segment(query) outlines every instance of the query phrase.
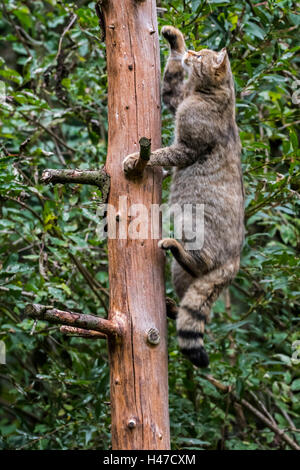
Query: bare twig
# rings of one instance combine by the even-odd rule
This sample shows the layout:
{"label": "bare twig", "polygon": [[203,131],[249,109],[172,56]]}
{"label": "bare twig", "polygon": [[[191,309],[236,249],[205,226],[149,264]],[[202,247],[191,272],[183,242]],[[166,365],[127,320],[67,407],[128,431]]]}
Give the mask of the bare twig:
{"label": "bare twig", "polygon": [[18,110],[19,113],[28,121],[38,126],[42,129],[52,137],[59,143],[63,146],[70,152],[73,154],[75,153],[75,150],[67,145],[64,141],[48,128],[45,126],[39,121],[28,116],[29,115],[22,112],[23,111]]}
{"label": "bare twig", "polygon": [[50,437],[64,428],[73,424],[77,425],[84,421],[81,419],[74,422],[75,421],[69,421],[60,426],[56,428],[52,431],[44,435],[31,440],[31,441],[26,443],[17,449],[17,450],[21,450],[27,447],[32,445],[41,440],[46,439]]}
{"label": "bare twig", "polygon": [[107,290],[97,282],[94,278],[81,262],[71,253],[69,253],[69,255],[71,259],[72,260],[79,271],[85,279],[92,290],[96,296],[97,296],[101,303],[106,313],[108,313],[108,309],[106,304],[102,296],[99,292],[100,291],[106,295],[109,298],[109,294]]}
{"label": "bare twig", "polygon": [[285,442],[292,448],[296,450],[300,450],[300,446],[292,439],[281,429],[277,425],[274,419],[272,421],[265,416],[245,399],[239,399],[234,393],[231,386],[223,384],[216,379],[210,375],[203,375],[203,378],[207,379],[209,382],[222,392],[229,393],[231,397],[233,402],[238,402],[250,411],[254,415],[259,419],[268,427],[280,438]]}
{"label": "bare twig", "polygon": [[54,140],[55,145],[57,153],[58,158],[62,165],[66,166],[66,162],[62,154],[59,146],[56,140]]}
{"label": "bare twig", "polygon": [[255,18],[256,14],[256,13],[251,1],[250,0],[246,0],[246,2],[249,6],[251,10],[253,15],[254,15]]}
{"label": "bare twig", "polygon": [[241,399],[241,404],[250,411],[258,418],[268,427],[279,437],[284,441],[292,448],[295,450],[300,450],[300,446],[292,439],[281,429],[275,424],[273,423],[255,408],[247,401],[245,399]]}
{"label": "bare twig", "polygon": [[253,391],[249,391],[250,394],[260,407],[261,409],[264,413],[269,419],[274,424],[276,425],[276,422],[272,415],[269,413],[266,407],[262,401],[255,395]]}
{"label": "bare twig", "polygon": [[297,429],[293,421],[289,415],[284,408],[277,403],[277,397],[268,389],[266,389],[266,392],[269,397],[273,400],[275,405],[278,410],[284,417],[289,424],[290,425],[290,429],[294,431],[297,431]]}
{"label": "bare twig", "polygon": [[22,415],[28,419],[34,422],[42,422],[42,420],[38,417],[30,412],[19,407],[13,403],[11,403],[0,397],[0,405],[6,408],[6,411],[11,414],[14,418],[19,415]]}
{"label": "bare twig", "polygon": [[8,196],[3,197],[8,200],[10,200],[20,205],[24,208],[31,212],[40,222],[43,226],[43,221],[39,214],[33,209],[30,206],[23,202],[15,198]]}
{"label": "bare twig", "polygon": [[89,330],[84,329],[70,326],[61,326],[60,328],[60,332],[67,335],[68,336],[75,336],[93,339],[107,339],[107,336],[97,331]]}
{"label": "bare twig", "polygon": [[[293,125],[296,126],[300,123],[300,120],[296,120],[298,121],[289,122],[291,123],[286,123],[286,124],[282,126],[277,129],[279,131],[284,129],[288,127]],[[296,80],[296,77],[293,78]]]}
{"label": "bare twig", "polygon": [[[30,292],[25,291],[21,291],[21,294],[24,296],[30,297],[34,298],[35,296],[35,294]],[[4,286],[0,286],[0,291],[7,292],[11,291],[10,290],[10,289]]]}
{"label": "bare twig", "polygon": [[96,14],[97,14],[99,21],[99,25],[101,32],[101,39],[100,37],[101,42],[105,41],[105,23],[104,16],[102,10],[102,4],[103,0],[98,0],[95,5]]}
{"label": "bare twig", "polygon": [[97,170],[90,170],[68,169],[59,170],[55,169],[48,169],[44,171],[41,178],[41,182],[48,184],[50,183],[54,184],[61,183],[63,184],[68,183],[89,184],[97,186],[102,189],[104,184],[106,183],[109,177],[103,168]]}
{"label": "bare twig", "polygon": [[[230,341],[230,348],[232,351],[230,355],[230,363],[233,367],[234,366],[236,362],[236,351],[235,336],[233,331],[231,331],[228,336]],[[229,288],[227,288],[224,293],[225,301],[225,306],[228,318],[232,323],[231,308],[231,300]]]}
{"label": "bare twig", "polygon": [[31,318],[47,321],[51,323],[55,323],[82,328],[88,330],[92,330],[100,332],[110,337],[122,336],[123,330],[121,325],[106,319],[92,315],[63,311],[57,309],[50,306],[45,306],[38,304],[27,304],[25,310],[25,314]]}
{"label": "bare twig", "polygon": [[28,55],[28,56],[32,58],[32,55],[27,45],[26,41],[24,41],[24,39],[21,34],[20,31],[21,28],[17,25],[15,23],[11,18],[11,16],[7,9],[4,1],[1,1],[2,7],[3,10],[7,20],[12,26],[14,29],[20,41],[24,47]]}
{"label": "bare twig", "polygon": [[75,22],[77,18],[77,15],[75,14],[73,14],[71,18],[71,20],[64,30],[60,38],[59,42],[58,51],[55,59],[57,60],[61,53],[62,44],[64,37],[66,34],[68,32]]}

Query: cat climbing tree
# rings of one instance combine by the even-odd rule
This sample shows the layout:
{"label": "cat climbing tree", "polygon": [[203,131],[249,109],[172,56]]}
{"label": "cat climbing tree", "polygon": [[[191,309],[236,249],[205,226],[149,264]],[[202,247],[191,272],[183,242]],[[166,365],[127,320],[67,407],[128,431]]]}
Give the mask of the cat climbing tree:
{"label": "cat climbing tree", "polygon": [[[74,333],[87,338],[107,339],[109,351],[112,434],[112,449],[169,449],[168,383],[165,300],[163,270],[163,255],[157,246],[157,239],[151,239],[151,224],[147,224],[149,232],[147,239],[108,239],[110,298],[109,318],[105,319],[96,316],[63,311],[55,308],[35,304],[27,306],[26,312],[30,317],[62,324],[61,331],[70,334]],[[109,123],[108,152],[105,169],[84,171],[70,170],[45,170],[42,179],[45,183],[75,183],[93,184],[103,189],[104,197],[109,193],[108,202],[115,210],[108,209],[108,223],[130,223],[130,216],[119,202],[119,196],[127,196],[127,209],[134,204],[143,204],[150,214],[150,204],[161,204],[161,169],[144,169],[149,151],[149,141],[141,137],[149,138],[153,149],[160,147],[161,130],[160,123],[160,73],[158,32],[155,0],[103,0],[97,3],[97,12],[105,34],[107,58],[108,88],[108,119]],[[122,170],[122,160],[129,154],[140,150],[139,176],[126,180]]]}

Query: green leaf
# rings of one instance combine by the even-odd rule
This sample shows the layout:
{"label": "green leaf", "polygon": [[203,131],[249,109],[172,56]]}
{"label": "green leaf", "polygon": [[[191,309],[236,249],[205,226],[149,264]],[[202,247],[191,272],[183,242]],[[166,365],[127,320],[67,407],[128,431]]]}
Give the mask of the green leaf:
{"label": "green leaf", "polygon": [[297,379],[293,381],[291,385],[291,390],[294,391],[300,391],[300,379]]}
{"label": "green leaf", "polygon": [[248,21],[244,27],[244,28],[247,33],[259,39],[263,40],[266,34],[261,27],[260,27],[255,23],[250,21],[249,23]]}

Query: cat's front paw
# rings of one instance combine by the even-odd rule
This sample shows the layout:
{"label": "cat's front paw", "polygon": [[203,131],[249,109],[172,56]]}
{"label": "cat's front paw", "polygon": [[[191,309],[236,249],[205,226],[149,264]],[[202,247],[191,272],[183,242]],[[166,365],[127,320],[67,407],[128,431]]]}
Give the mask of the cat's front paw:
{"label": "cat's front paw", "polygon": [[123,161],[123,170],[126,175],[128,175],[134,171],[136,167],[137,163],[139,159],[139,153],[135,153],[128,155]]}
{"label": "cat's front paw", "polygon": [[164,26],[161,30],[161,32],[165,39],[169,42],[171,49],[175,50],[179,52],[184,52],[185,50],[185,43],[184,38],[180,30],[172,26],[168,25],[169,26]]}

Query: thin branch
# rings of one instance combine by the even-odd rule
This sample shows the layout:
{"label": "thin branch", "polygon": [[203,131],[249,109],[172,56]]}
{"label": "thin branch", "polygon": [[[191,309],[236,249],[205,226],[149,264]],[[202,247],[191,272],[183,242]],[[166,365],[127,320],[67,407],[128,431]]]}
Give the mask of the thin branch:
{"label": "thin branch", "polygon": [[94,339],[107,339],[107,336],[97,331],[92,330],[88,330],[80,328],[69,326],[61,326],[60,328],[60,332],[67,335],[68,336],[74,336],[87,338]]}
{"label": "thin branch", "polygon": [[32,58],[32,55],[27,45],[26,40],[25,42],[20,33],[20,27],[16,25],[14,21],[11,18],[10,11],[9,13],[6,7],[5,2],[6,1],[1,1],[2,7],[3,10],[7,20],[14,29],[20,41],[24,47],[28,55],[28,56]]}
{"label": "thin branch", "polygon": [[203,375],[203,378],[205,378],[214,386],[221,391],[225,393],[229,393],[233,401],[239,403],[249,410],[254,415],[259,419],[268,427],[279,437],[284,441],[292,448],[296,450],[300,450],[300,446],[292,439],[281,429],[275,424],[277,423],[271,421],[258,410],[250,404],[247,400],[243,399],[239,399],[233,392],[231,386],[223,384],[216,379],[210,375]]}
{"label": "thin branch", "polygon": [[52,431],[42,436],[35,438],[21,446],[22,447],[17,448],[17,450],[21,450],[38,442],[39,441],[46,439],[47,439],[56,433],[68,426],[73,425],[71,424],[78,426],[78,424],[79,424],[85,420],[81,419],[76,421],[71,421],[67,422],[60,426],[56,428]]}
{"label": "thin branch", "polygon": [[28,420],[28,418],[34,422],[38,422],[41,423],[42,421],[40,418],[30,412],[23,409],[19,407],[15,404],[7,401],[1,397],[0,398],[0,405],[4,407],[7,411],[7,412],[11,414],[14,418],[21,414],[22,415],[26,417]]}
{"label": "thin branch", "polygon": [[272,415],[270,414],[265,405],[254,393],[254,392],[250,390],[249,392],[250,394],[260,407],[261,409],[271,422],[275,425],[276,425],[276,422]]}
{"label": "thin branch", "polygon": [[[300,123],[300,120],[296,120],[298,121],[292,121],[294,122],[287,123],[284,125],[276,129],[279,131],[284,129],[288,127],[293,125],[296,126]],[[293,78],[296,80],[296,77]]]}
{"label": "thin branch", "polygon": [[275,424],[270,421],[260,412],[255,408],[247,401],[245,399],[241,399],[241,404],[250,411],[258,418],[268,427],[279,437],[284,441],[292,448],[299,451],[300,450],[300,446],[292,439],[281,429]]}
{"label": "thin branch", "polygon": [[269,397],[273,400],[275,405],[278,410],[284,417],[289,424],[292,431],[294,431],[298,432],[296,427],[293,421],[285,409],[277,403],[278,398],[268,389],[266,389],[266,392]]}
{"label": "thin branch", "polygon": [[[24,296],[31,297],[31,298],[35,297],[35,294],[27,291],[21,291],[21,294]],[[10,290],[10,289],[4,286],[0,286],[0,291],[7,292],[11,291]]]}
{"label": "thin branch", "polygon": [[75,14],[74,13],[69,24],[67,25],[62,34],[59,41],[58,51],[55,59],[57,60],[61,53],[62,44],[65,34],[68,32],[75,22],[77,18],[77,15]]}
{"label": "thin branch", "polygon": [[103,0],[98,0],[95,5],[95,10],[98,17],[100,30],[101,31],[101,35],[100,39],[102,43],[103,41],[104,43],[106,34],[105,33],[105,23],[104,16],[102,10],[102,6]]}
{"label": "thin branch", "polygon": [[59,170],[53,169],[48,169],[44,171],[41,178],[41,182],[48,184],[50,183],[55,184],[60,183],[64,184],[66,183],[89,184],[98,186],[101,190],[108,180],[110,178],[102,167],[100,170],[90,170],[68,169]]}
{"label": "thin branch", "polygon": [[39,214],[33,209],[30,206],[23,202],[18,200],[18,199],[8,196],[4,196],[4,199],[10,200],[20,205],[24,208],[31,212],[40,222],[43,226],[43,221]]}
{"label": "thin branch", "polygon": [[157,10],[157,14],[163,16],[165,12],[169,11],[168,10],[167,8],[159,7],[157,7],[156,10]]}
{"label": "thin branch", "polygon": [[28,121],[38,126],[42,129],[52,137],[59,143],[63,146],[69,151],[73,154],[75,153],[75,150],[67,145],[62,139],[36,119],[31,118],[20,110],[17,111]]}
{"label": "thin branch", "polygon": [[0,308],[10,319],[16,323],[19,323],[19,319],[17,315],[13,312],[11,312],[7,306],[1,306]]}
{"label": "thin branch", "polygon": [[69,326],[73,326],[89,330],[94,330],[102,333],[110,337],[122,336],[123,332],[123,329],[121,325],[109,320],[99,317],[93,315],[62,311],[52,307],[53,306],[45,306],[38,304],[27,304],[25,310],[25,314],[31,318],[42,320]]}
{"label": "thin branch", "polygon": [[246,2],[249,6],[251,10],[253,15],[254,15],[255,18],[256,14],[256,13],[251,1],[250,0],[246,0]]}
{"label": "thin branch", "polygon": [[[228,336],[230,341],[230,349],[233,351],[230,355],[230,363],[233,367],[236,363],[236,347],[235,336],[234,331],[230,331]],[[232,322],[231,309],[231,300],[229,288],[227,288],[224,293],[225,301],[225,306],[227,315],[230,322]]]}
{"label": "thin branch", "polygon": [[265,198],[262,202],[252,207],[247,211],[246,212],[246,218],[248,219],[257,212],[263,207],[271,203],[274,198],[284,190],[284,187],[282,187],[277,190],[270,196]]}
{"label": "thin branch", "polygon": [[108,313],[108,309],[106,304],[99,292],[99,290],[104,293],[109,298],[109,294],[105,288],[98,283],[90,273],[72,253],[68,253],[71,259],[72,260],[79,271],[85,279],[92,290],[96,296],[97,296],[106,312],[107,313]]}
{"label": "thin branch", "polygon": [[56,149],[58,158],[62,165],[66,166],[66,162],[62,154],[59,146],[56,140],[54,140],[54,142]]}

